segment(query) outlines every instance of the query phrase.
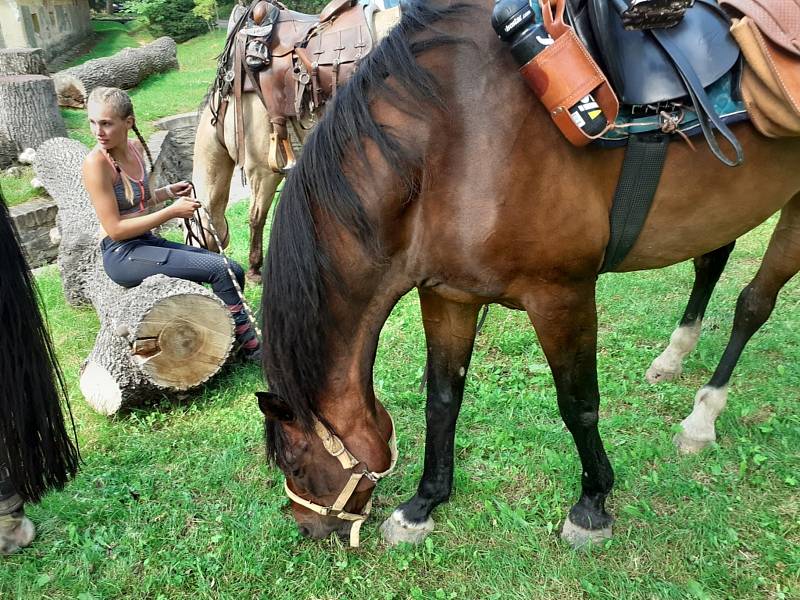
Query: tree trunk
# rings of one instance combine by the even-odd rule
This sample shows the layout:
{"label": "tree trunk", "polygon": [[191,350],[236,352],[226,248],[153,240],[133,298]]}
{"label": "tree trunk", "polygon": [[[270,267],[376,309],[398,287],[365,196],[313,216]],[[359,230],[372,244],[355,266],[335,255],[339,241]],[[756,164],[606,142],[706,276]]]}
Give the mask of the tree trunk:
{"label": "tree trunk", "polygon": [[62,239],[59,251],[59,263],[65,295],[72,306],[91,302],[98,315],[101,325],[94,346],[81,371],[80,388],[88,403],[98,412],[110,415],[121,409],[143,404],[159,397],[198,386],[217,373],[230,354],[234,337],[233,324],[229,309],[214,294],[199,284],[162,275],[150,277],[137,287],[126,289],[110,281],[103,268],[99,247],[99,225],[81,181],[81,165],[88,150],[79,142],[58,137],[43,144],[37,152],[34,167],[45,188],[59,204],[58,222]]}
{"label": "tree trunk", "polygon": [[42,49],[38,48],[8,48],[4,49],[0,49],[0,76],[5,77],[16,75],[32,74],[45,75],[49,75],[46,64],[44,60]]}
{"label": "tree trunk", "polygon": [[110,57],[91,60],[75,67],[58,72],[53,75],[59,103],[63,106],[80,108],[84,106],[87,98],[92,89],[102,86],[129,89],[134,87],[151,75],[178,68],[176,42],[172,39],[165,36],[139,48],[127,48]]}
{"label": "tree trunk", "polygon": [[14,75],[0,78],[0,141],[0,146],[5,147],[6,151],[0,151],[0,157],[6,156],[6,163],[0,163],[0,169],[9,165],[7,154],[12,142],[15,147],[15,156],[21,150],[29,147],[36,148],[47,139],[66,135],[66,129],[56,101],[54,85],[51,78],[43,75]]}

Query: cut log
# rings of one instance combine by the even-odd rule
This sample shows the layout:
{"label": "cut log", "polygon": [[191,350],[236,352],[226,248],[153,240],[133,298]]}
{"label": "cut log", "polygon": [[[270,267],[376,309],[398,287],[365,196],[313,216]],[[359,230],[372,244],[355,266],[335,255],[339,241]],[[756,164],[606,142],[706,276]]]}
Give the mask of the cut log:
{"label": "cut log", "polygon": [[41,48],[5,48],[0,50],[0,76],[7,77],[7,76],[27,74],[49,75]]}
{"label": "cut log", "polygon": [[151,75],[178,68],[176,42],[171,38],[164,36],[147,45],[137,48],[126,48],[110,57],[95,59],[74,67],[58,72],[53,75],[59,103],[63,106],[79,108],[84,106],[89,93],[96,87],[118,87],[124,89],[132,88]]}
{"label": "cut log", "polygon": [[[14,75],[0,78],[0,141],[0,147],[10,147],[12,143],[15,147],[15,155],[21,150],[28,147],[36,148],[44,141],[51,138],[66,135],[66,128],[57,103],[53,81],[49,76],[37,75]],[[9,152],[3,149],[0,154],[5,157]],[[0,164],[0,168],[6,167],[8,163]]]}
{"label": "cut log", "polygon": [[49,194],[59,203],[58,224],[62,236],[58,259],[66,298],[71,305],[92,304],[100,319],[100,329],[92,351],[82,367],[79,385],[86,400],[96,411],[107,415],[200,385],[218,372],[231,353],[234,339],[234,325],[229,310],[217,296],[199,284],[162,275],[150,277],[137,287],[126,289],[110,281],[103,268],[99,247],[99,225],[81,181],[81,165],[88,151],[80,142],[57,137],[42,144],[37,152],[34,167]]}

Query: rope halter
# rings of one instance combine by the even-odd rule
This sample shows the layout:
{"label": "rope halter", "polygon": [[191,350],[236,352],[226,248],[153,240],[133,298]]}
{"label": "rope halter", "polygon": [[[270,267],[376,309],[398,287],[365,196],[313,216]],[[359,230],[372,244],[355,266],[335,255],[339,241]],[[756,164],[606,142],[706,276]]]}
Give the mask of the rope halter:
{"label": "rope halter", "polygon": [[351,547],[359,547],[360,527],[368,517],[372,507],[371,496],[361,513],[352,513],[344,511],[345,506],[355,491],[363,477],[375,484],[394,470],[398,456],[395,426],[390,414],[392,431],[389,443],[391,458],[390,466],[387,470],[377,473],[364,468],[360,471],[354,470],[361,462],[348,451],[339,437],[333,433],[317,419],[314,420],[314,428],[317,435],[321,440],[326,451],[338,460],[344,470],[352,470],[350,477],[348,481],[333,504],[329,506],[323,506],[302,498],[289,488],[288,480],[284,480],[284,488],[287,495],[294,502],[322,516],[333,516],[340,519],[353,522],[350,531],[350,538],[349,542]]}

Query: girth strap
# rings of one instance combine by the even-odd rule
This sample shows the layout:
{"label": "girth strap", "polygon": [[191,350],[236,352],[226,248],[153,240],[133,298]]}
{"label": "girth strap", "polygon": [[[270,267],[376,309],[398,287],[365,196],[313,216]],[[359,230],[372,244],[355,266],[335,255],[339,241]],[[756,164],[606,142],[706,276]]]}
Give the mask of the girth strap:
{"label": "girth strap", "polygon": [[610,237],[600,273],[610,272],[622,262],[637,240],[650,209],[661,175],[670,139],[670,134],[649,132],[630,135],[628,141],[620,174],[614,196],[610,217]]}

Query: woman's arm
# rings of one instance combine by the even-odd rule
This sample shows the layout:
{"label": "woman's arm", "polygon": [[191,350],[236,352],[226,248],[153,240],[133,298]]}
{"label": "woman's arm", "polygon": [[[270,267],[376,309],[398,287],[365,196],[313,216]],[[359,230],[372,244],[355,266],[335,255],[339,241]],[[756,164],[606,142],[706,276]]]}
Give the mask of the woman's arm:
{"label": "woman's arm", "polygon": [[108,168],[104,163],[104,158],[97,153],[89,155],[83,164],[83,177],[85,186],[100,222],[107,235],[115,241],[121,241],[142,235],[173,218],[189,218],[199,206],[198,202],[182,199],[169,206],[151,214],[121,219],[113,189],[113,181]]}

